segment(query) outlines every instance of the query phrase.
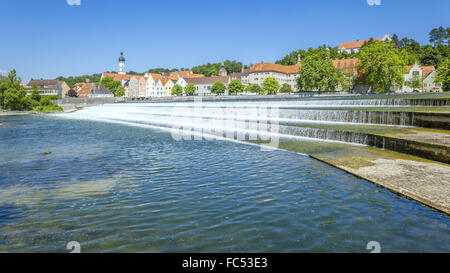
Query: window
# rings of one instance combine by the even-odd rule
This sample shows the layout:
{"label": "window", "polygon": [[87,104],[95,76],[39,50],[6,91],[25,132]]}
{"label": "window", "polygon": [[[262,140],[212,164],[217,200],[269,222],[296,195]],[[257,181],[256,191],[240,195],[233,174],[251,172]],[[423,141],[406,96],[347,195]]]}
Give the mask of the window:
{"label": "window", "polygon": [[413,71],[413,76],[419,76],[419,71]]}

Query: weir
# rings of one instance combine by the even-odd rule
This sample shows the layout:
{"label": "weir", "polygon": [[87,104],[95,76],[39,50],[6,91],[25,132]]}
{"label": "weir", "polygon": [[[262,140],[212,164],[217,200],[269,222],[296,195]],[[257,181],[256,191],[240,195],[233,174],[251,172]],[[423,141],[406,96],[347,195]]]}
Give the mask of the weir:
{"label": "weir", "polygon": [[[433,181],[445,181],[450,179],[450,133],[449,128],[450,108],[446,99],[433,100],[429,99],[375,99],[335,98],[330,97],[317,99],[263,100],[205,101],[142,103],[118,103],[86,108],[76,112],[56,115],[63,118],[97,121],[158,129],[171,132],[171,137],[176,140],[227,139],[250,142],[302,153],[310,156],[437,209],[450,214],[450,188],[437,182],[430,183],[429,173],[433,171]],[[385,174],[387,168],[393,169]]]}

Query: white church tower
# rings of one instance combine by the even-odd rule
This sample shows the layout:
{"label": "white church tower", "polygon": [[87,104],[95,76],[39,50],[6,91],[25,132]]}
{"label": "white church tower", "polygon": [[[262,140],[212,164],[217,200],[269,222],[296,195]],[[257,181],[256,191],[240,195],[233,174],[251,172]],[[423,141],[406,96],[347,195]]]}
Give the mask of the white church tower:
{"label": "white church tower", "polygon": [[119,70],[118,74],[126,75],[124,74],[126,74],[125,69],[125,59],[123,55],[123,52],[121,52],[121,56],[119,58]]}

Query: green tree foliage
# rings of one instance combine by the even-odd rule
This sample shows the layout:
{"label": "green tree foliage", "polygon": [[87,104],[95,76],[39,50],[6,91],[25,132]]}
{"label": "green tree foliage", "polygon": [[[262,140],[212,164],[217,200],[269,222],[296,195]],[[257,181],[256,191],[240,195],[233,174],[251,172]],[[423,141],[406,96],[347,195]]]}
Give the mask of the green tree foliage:
{"label": "green tree foliage", "polygon": [[262,89],[258,84],[249,84],[245,89],[245,91],[253,93],[257,93],[258,94],[262,93],[263,90]]}
{"label": "green tree foliage", "polygon": [[410,81],[409,80],[406,84],[414,90],[419,89],[423,87],[423,81],[420,75],[413,75],[413,76]]}
{"label": "green tree foliage", "polygon": [[360,56],[360,62],[358,68],[362,74],[366,77],[366,83],[377,93],[388,91],[390,87],[395,86],[399,88],[403,86],[405,68],[407,61],[407,55],[405,51],[397,49],[392,43],[373,42],[369,45],[361,49]]}
{"label": "green tree foliage", "polygon": [[297,80],[298,88],[299,91],[311,91],[315,90],[322,91],[335,91],[337,87],[341,85],[344,78],[342,72],[334,66],[331,59],[326,51],[318,49],[314,50],[309,49],[307,56],[303,59],[301,67],[299,71],[300,75]]}
{"label": "green tree foliage", "polygon": [[[146,72],[152,73],[156,73],[159,74],[172,72],[179,71],[178,69],[174,68],[175,69],[159,68],[153,68],[155,69],[150,69]],[[184,70],[183,68],[180,70]],[[144,72],[143,74],[145,74]]]}
{"label": "green tree foliage", "polygon": [[279,83],[275,78],[271,77],[268,77],[264,79],[263,86],[263,90],[269,93],[274,93],[278,92],[279,88],[280,88],[280,84]]}
{"label": "green tree foliage", "polygon": [[38,87],[35,85],[33,85],[31,91],[31,99],[35,101],[40,101],[41,97],[41,95],[39,93]]}
{"label": "green tree foliage", "polygon": [[432,29],[429,34],[429,42],[434,44],[435,45],[442,45],[446,43],[447,43],[448,46],[449,40],[449,28],[445,28],[441,26],[440,27]]}
{"label": "green tree foliage", "polygon": [[223,94],[225,92],[226,88],[226,86],[220,81],[216,81],[211,88],[211,93],[218,94]]}
{"label": "green tree foliage", "polygon": [[105,78],[103,78],[100,82],[100,84],[104,85],[107,88],[113,93],[115,97],[119,97],[124,96],[125,92],[124,88],[123,88],[121,83],[119,81],[115,81],[113,78],[107,77]]}
{"label": "green tree foliage", "polygon": [[21,86],[21,79],[17,77],[16,70],[12,70],[8,73],[8,77],[0,82],[0,103],[3,108],[10,110],[27,110],[31,109],[30,99],[26,97],[27,93],[25,87]]}
{"label": "green tree foliage", "polygon": [[182,94],[183,90],[182,86],[178,84],[175,84],[171,91],[172,95],[178,95]]}
{"label": "green tree foliage", "polygon": [[284,83],[280,88],[280,92],[285,93],[291,93],[292,91],[292,89],[290,85],[286,83]]}
{"label": "green tree foliage", "polygon": [[[206,77],[213,76],[217,76],[222,65],[222,63],[207,63],[207,64],[196,66],[191,69],[193,73],[199,74],[203,74]],[[242,71],[242,66],[243,66],[242,62],[240,62],[227,60],[224,62],[224,66],[227,71],[228,74],[240,72]]]}
{"label": "green tree foliage", "polygon": [[188,95],[194,95],[196,88],[195,90],[195,85],[191,83],[189,84],[187,84],[185,88],[185,94]]}
{"label": "green tree foliage", "polygon": [[245,87],[244,86],[241,82],[240,80],[236,79],[232,81],[231,81],[228,87],[229,91],[230,94],[235,93],[239,93],[243,92]]}
{"label": "green tree foliage", "polygon": [[443,84],[442,85],[442,90],[445,91],[450,91],[450,58],[446,58],[442,63],[442,64],[439,69],[438,73],[435,79],[435,82]]}
{"label": "green tree foliage", "polygon": [[92,75],[85,75],[79,76],[63,77],[61,76],[57,78],[60,81],[65,81],[68,86],[70,87],[74,85],[76,83],[83,82],[87,82],[87,81],[95,83],[99,82],[101,78],[101,74],[94,74]]}

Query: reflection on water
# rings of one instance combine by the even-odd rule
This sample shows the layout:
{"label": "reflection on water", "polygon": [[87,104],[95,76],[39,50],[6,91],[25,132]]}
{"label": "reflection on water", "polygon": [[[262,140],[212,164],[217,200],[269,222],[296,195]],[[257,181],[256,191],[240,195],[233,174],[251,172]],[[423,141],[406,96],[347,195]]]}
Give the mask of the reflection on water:
{"label": "reflection on water", "polygon": [[254,252],[367,252],[366,245],[369,241],[379,241],[383,251],[401,252],[412,251],[449,251],[450,221],[448,217],[317,161],[296,153],[281,151],[261,152],[260,147],[224,141],[174,141],[167,132],[150,129],[89,121],[67,120],[46,116],[42,117],[16,117],[0,118],[3,125],[0,129],[0,251],[65,252],[65,244],[70,241],[79,241],[83,252],[241,252],[245,251]]}

